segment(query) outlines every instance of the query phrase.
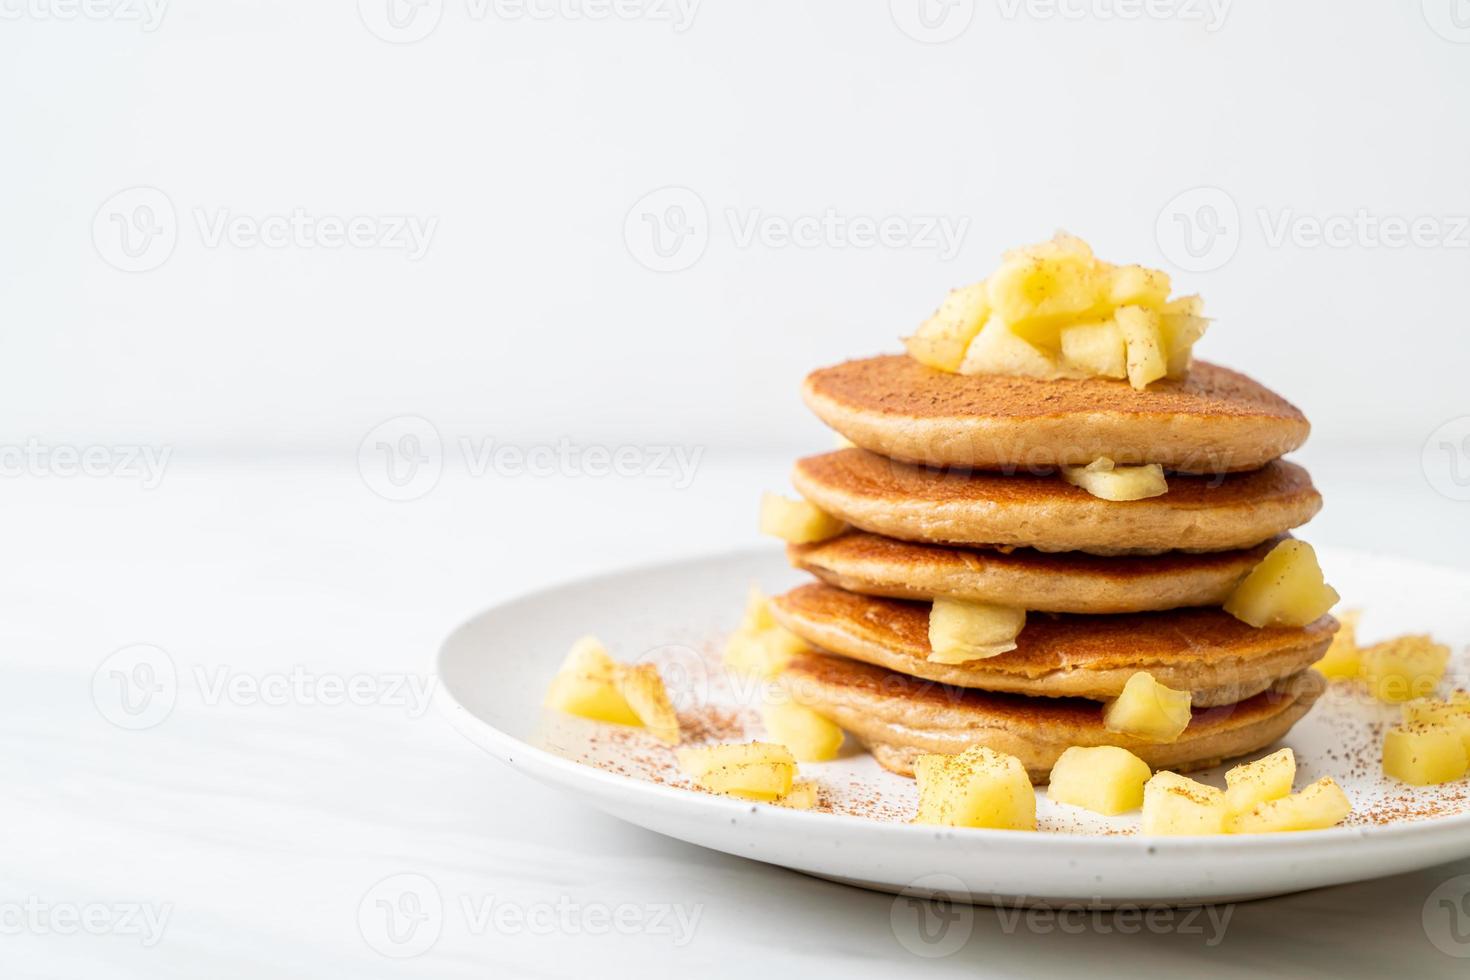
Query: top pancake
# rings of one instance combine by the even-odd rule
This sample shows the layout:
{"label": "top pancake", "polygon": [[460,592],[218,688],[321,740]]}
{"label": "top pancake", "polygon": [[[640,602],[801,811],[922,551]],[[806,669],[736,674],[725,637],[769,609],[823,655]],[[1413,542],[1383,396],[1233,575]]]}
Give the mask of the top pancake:
{"label": "top pancake", "polygon": [[894,459],[931,465],[999,469],[1084,465],[1104,456],[1119,464],[1157,463],[1180,473],[1223,473],[1255,469],[1299,447],[1309,435],[1309,423],[1296,407],[1244,375],[1204,362],[1196,362],[1186,380],[1160,380],[1137,392],[1125,381],[1101,378],[1049,380],[997,375],[964,376],[930,368],[905,355],[888,355],[848,362],[813,372],[803,384],[805,402],[822,420],[857,445]]}

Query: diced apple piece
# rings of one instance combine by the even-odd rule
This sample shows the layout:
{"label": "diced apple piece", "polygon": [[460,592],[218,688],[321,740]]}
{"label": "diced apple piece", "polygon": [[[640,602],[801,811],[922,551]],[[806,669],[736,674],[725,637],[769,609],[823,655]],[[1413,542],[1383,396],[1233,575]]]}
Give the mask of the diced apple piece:
{"label": "diced apple piece", "polygon": [[1356,609],[1334,614],[1339,621],[1340,626],[1324,656],[1312,666],[1327,678],[1351,678],[1359,676],[1361,669],[1361,657],[1355,633],[1361,615]]}
{"label": "diced apple piece", "polygon": [[1454,781],[1464,776],[1470,767],[1464,741],[1459,731],[1449,726],[1417,724],[1394,727],[1385,733],[1382,764],[1385,774],[1413,785],[1429,785]]}
{"label": "diced apple piece", "polygon": [[1404,703],[1402,709],[1404,724],[1408,726],[1422,725],[1446,727],[1459,733],[1468,753],[1470,753],[1470,701],[1462,700],[1442,701],[1422,699]]}
{"label": "diced apple piece", "polygon": [[1167,346],[1162,330],[1160,315],[1155,311],[1136,306],[1120,306],[1114,314],[1126,343],[1127,376],[1132,388],[1142,391],[1148,384],[1166,376],[1168,368]]}
{"label": "diced apple piece", "polygon": [[794,544],[812,543],[828,539],[842,533],[846,526],[842,521],[820,509],[805,499],[792,500],[773,493],[766,493],[762,496],[759,525],[760,531]]}
{"label": "diced apple piece", "polygon": [[819,791],[817,783],[811,780],[804,780],[793,784],[787,793],[773,800],[774,804],[794,809],[800,809],[804,810],[813,808],[819,802]]}
{"label": "diced apple piece", "polygon": [[1204,305],[1202,298],[1198,295],[1189,295],[1171,300],[1163,304],[1160,309],[1162,315],[1185,315],[1197,317],[1203,317]]}
{"label": "diced apple piece", "polygon": [[1063,365],[1088,377],[1095,376],[1122,379],[1127,377],[1126,346],[1120,329],[1113,319],[1092,323],[1081,323],[1063,327],[1060,332],[1060,340]]}
{"label": "diced apple piece", "polygon": [[1026,771],[1018,759],[983,747],[972,747],[957,755],[925,755],[918,758],[915,769],[919,792],[919,803],[915,823],[1016,830],[1036,830],[1036,805],[1034,789]]}
{"label": "diced apple piece", "polygon": [[1339,600],[1338,593],[1326,584],[1314,549],[1304,541],[1289,539],[1278,544],[1239,584],[1224,605],[1224,609],[1245,623],[1258,628],[1269,626],[1305,626],[1328,612]]}
{"label": "diced apple piece", "polygon": [[1109,300],[1114,306],[1135,305],[1157,310],[1166,303],[1172,287],[1169,276],[1161,270],[1151,269],[1138,265],[1125,265],[1112,269]]}
{"label": "diced apple piece", "polygon": [[804,640],[779,625],[774,625],[767,629],[756,631],[740,630],[733,634],[727,642],[724,653],[724,663],[734,670],[760,678],[771,678],[783,671],[793,657],[808,650],[809,646]]}
{"label": "diced apple piece", "polygon": [[927,659],[937,663],[958,664],[992,657],[1016,648],[1016,640],[1026,623],[1026,610],[1012,607],[940,598],[933,602],[929,624],[930,653]]}
{"label": "diced apple piece", "polygon": [[1259,802],[1249,810],[1233,817],[1229,824],[1229,832],[1238,834],[1257,833],[1292,832],[1331,828],[1342,822],[1351,812],[1351,803],[1342,789],[1329,777],[1324,777],[1298,793]]}
{"label": "diced apple piece", "polygon": [[724,664],[742,672],[769,679],[783,670],[792,657],[808,649],[804,641],[777,623],[771,610],[769,600],[757,587],[751,587],[742,621],[736,631],[727,642],[724,653]]}
{"label": "diced apple piece", "polygon": [[1393,703],[1408,701],[1433,694],[1441,682],[1451,653],[1447,646],[1435,642],[1428,635],[1407,635],[1365,647],[1360,650],[1361,673],[1371,693],[1380,700]]}
{"label": "diced apple piece", "polygon": [[836,756],[843,742],[844,736],[843,730],[833,722],[809,708],[793,702],[765,704],[762,708],[762,719],[768,735],[774,741],[787,747],[799,762],[816,762],[830,760]]}
{"label": "diced apple piece", "polygon": [[958,372],[965,375],[995,374],[1047,378],[1057,377],[1058,365],[1053,357],[1015,334],[1000,320],[991,320],[972,343]]}
{"label": "diced apple piece", "polygon": [[1017,336],[1049,352],[1058,352],[1060,344],[1058,334],[1060,327],[1093,314],[1105,316],[1109,305],[1105,271],[1084,242],[1071,236],[1059,236],[1051,241],[1008,253],[998,269],[987,281],[987,292],[993,316],[1005,323]]}
{"label": "diced apple piece", "polygon": [[1191,720],[1191,692],[1174,690],[1158,683],[1149,672],[1139,671],[1130,677],[1120,695],[1106,706],[1103,718],[1104,726],[1108,731],[1132,736],[1141,740],[1160,743],[1173,743],[1184,732]]}
{"label": "diced apple piece", "polygon": [[1227,808],[1231,814],[1241,814],[1261,803],[1282,798],[1290,794],[1295,777],[1296,765],[1293,749],[1285,748],[1255,761],[1236,766],[1225,773]]}
{"label": "diced apple piece", "polygon": [[642,724],[660,740],[668,744],[676,744],[681,740],[678,719],[659,673],[653,664],[622,665],[614,675],[614,685]]}
{"label": "diced apple piece", "polygon": [[566,713],[599,721],[636,726],[642,723],[614,682],[618,667],[598,641],[590,636],[579,639],[573,646],[550,686],[545,701],[546,706]]}
{"label": "diced apple piece", "polygon": [[1176,836],[1221,834],[1225,832],[1228,811],[1224,792],[1214,787],[1194,781],[1173,772],[1163,771],[1154,775],[1144,786],[1141,828],[1143,834]]}
{"label": "diced apple piece", "polygon": [[1048,796],[1054,802],[1077,806],[1103,815],[1114,815],[1138,808],[1143,803],[1144,785],[1153,776],[1150,767],[1135,755],[1123,748],[1112,746],[1083,747],[1073,746],[1063,752],[1051,771]]}
{"label": "diced apple piece", "polygon": [[1160,313],[1160,326],[1167,357],[1166,377],[1179,379],[1187,376],[1191,367],[1193,347],[1203,336],[1209,327],[1210,320],[1197,315]]}
{"label": "diced apple piece", "polygon": [[688,748],[677,751],[680,767],[701,786],[713,792],[770,802],[791,792],[797,763],[785,746],[752,742],[745,744],[731,744],[700,748]]}
{"label": "diced apple piece", "polygon": [[1085,466],[1061,466],[1061,475],[1066,482],[1084,489],[1093,496],[1110,501],[1131,501],[1155,497],[1167,493],[1168,487],[1162,466],[1157,464],[1118,466],[1109,458],[1101,458]]}
{"label": "diced apple piece", "polygon": [[758,632],[775,627],[777,623],[771,611],[769,598],[756,586],[752,585],[749,590],[742,620],[738,628],[745,631]]}
{"label": "diced apple piece", "polygon": [[985,282],[952,290],[940,308],[911,337],[904,339],[909,355],[927,366],[954,373],[958,370],[972,341],[980,331],[990,311]]}

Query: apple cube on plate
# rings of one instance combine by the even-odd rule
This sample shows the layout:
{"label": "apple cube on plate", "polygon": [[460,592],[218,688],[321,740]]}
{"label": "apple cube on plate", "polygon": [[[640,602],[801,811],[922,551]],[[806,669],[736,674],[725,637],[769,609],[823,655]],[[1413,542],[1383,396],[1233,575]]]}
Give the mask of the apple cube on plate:
{"label": "apple cube on plate", "polygon": [[1256,833],[1289,832],[1323,829],[1335,826],[1348,816],[1352,808],[1349,799],[1340,787],[1329,777],[1324,777],[1298,793],[1260,802],[1249,810],[1231,817],[1230,831],[1237,834]]}
{"label": "apple cube on plate", "polygon": [[1430,695],[1438,688],[1449,661],[1450,651],[1447,646],[1434,642],[1428,635],[1409,635],[1399,637],[1364,648],[1360,651],[1361,673],[1371,693],[1380,700],[1393,703],[1408,701]]}
{"label": "apple cube on plate", "polygon": [[1291,793],[1296,771],[1295,757],[1292,749],[1284,748],[1258,760],[1236,766],[1227,772],[1225,777],[1227,785],[1226,795],[1228,809],[1233,814],[1245,813],[1260,803],[1285,797]]}
{"label": "apple cube on plate", "polygon": [[957,755],[925,755],[918,758],[915,769],[919,792],[919,803],[915,823],[1013,830],[1036,830],[1036,808],[1035,791],[1025,769],[1016,758],[982,747],[972,747]]}
{"label": "apple cube on plate", "polygon": [[1050,773],[1048,796],[1052,801],[1080,807],[1103,815],[1114,815],[1138,808],[1143,803],[1144,785],[1152,776],[1151,768],[1131,752],[1115,746],[1080,747],[1075,746],[1065,749]]}
{"label": "apple cube on plate", "polygon": [[550,686],[545,701],[546,706],[566,713],[598,721],[635,726],[642,724],[638,715],[617,686],[614,679],[620,668],[596,639],[589,636],[578,640],[573,646]]}
{"label": "apple cube on plate", "polygon": [[1470,700],[1434,700],[1422,699],[1404,703],[1402,710],[1404,725],[1423,725],[1447,727],[1458,732],[1465,743],[1467,752],[1470,752]]}
{"label": "apple cube on plate", "polygon": [[1382,764],[1385,774],[1410,784],[1419,786],[1445,783],[1462,778],[1470,767],[1464,740],[1459,731],[1449,726],[1417,724],[1399,726],[1388,730],[1385,735]]}
{"label": "apple cube on plate", "polygon": [[761,710],[763,723],[770,738],[789,749],[794,757],[801,762],[828,761],[836,756],[844,740],[844,731],[830,720],[807,707],[793,702],[765,704]]}
{"label": "apple cube on plate", "polygon": [[1143,834],[1176,836],[1224,834],[1228,813],[1224,791],[1172,772],[1162,771],[1154,775],[1144,786],[1141,829]]}
{"label": "apple cube on plate", "polygon": [[642,724],[660,740],[668,744],[677,744],[680,740],[680,731],[677,717],[662,680],[655,666],[648,663],[633,665],[623,665],[614,673],[614,685]]}
{"label": "apple cube on plate", "polygon": [[686,748],[678,750],[678,760],[682,770],[702,787],[713,792],[770,802],[791,792],[796,770],[796,760],[784,746],[758,742],[742,744],[728,744],[697,748]]}

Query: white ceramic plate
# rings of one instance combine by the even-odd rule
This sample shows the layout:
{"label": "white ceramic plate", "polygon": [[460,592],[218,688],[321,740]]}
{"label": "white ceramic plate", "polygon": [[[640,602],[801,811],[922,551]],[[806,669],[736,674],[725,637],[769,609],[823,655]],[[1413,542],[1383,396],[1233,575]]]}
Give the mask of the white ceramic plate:
{"label": "white ceramic plate", "polygon": [[[738,620],[750,584],[775,592],[802,580],[775,551],[731,554],[622,572],[546,590],[487,611],[456,630],[443,645],[438,661],[441,701],[459,732],[532,778],[572,791],[614,816],[691,843],[829,878],[885,890],[948,895],[978,902],[1180,904],[1259,897],[1404,872],[1470,855],[1470,781],[1416,790],[1382,778],[1378,764],[1379,732],[1397,713],[1366,698],[1351,684],[1338,684],[1285,740],[1299,756],[1298,786],[1331,774],[1357,805],[1353,824],[1325,831],[1237,837],[1153,838],[1136,835],[1137,814],[1107,819],[1039,799],[1039,834],[908,825],[916,796],[912,781],[888,774],[852,744],[837,761],[801,766],[801,775],[821,781],[825,812],[800,812],[692,791],[677,770],[672,753],[641,731],[547,713],[539,702],[572,640],[595,633],[619,659],[657,662],[696,741],[760,738],[757,688],[719,667],[719,647]],[[1452,682],[1464,686],[1470,626],[1470,574],[1391,558],[1323,549],[1322,560],[1347,607],[1362,606],[1364,640],[1404,632],[1430,632],[1456,650]],[[1201,776],[1223,786],[1220,769]]]}

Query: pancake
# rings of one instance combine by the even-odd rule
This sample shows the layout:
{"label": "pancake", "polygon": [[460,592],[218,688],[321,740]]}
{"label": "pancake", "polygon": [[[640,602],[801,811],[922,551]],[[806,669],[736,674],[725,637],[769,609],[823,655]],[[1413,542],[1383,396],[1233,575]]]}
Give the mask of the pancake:
{"label": "pancake", "polygon": [[1102,708],[1098,703],[1071,699],[1035,699],[946,687],[843,658],[816,653],[797,657],[778,678],[792,699],[833,720],[865,745],[885,769],[911,776],[916,758],[925,753],[956,754],[971,746],[985,746],[1020,759],[1034,783],[1045,783],[1057,758],[1069,746],[1115,745],[1128,749],[1154,768],[1187,771],[1212,767],[1227,759],[1257,751],[1280,739],[1310,708],[1325,686],[1322,676],[1309,669],[1277,683],[1268,690],[1240,702],[1194,712],[1193,721],[1177,741],[1163,745],[1108,731],[1102,726]]}
{"label": "pancake", "polygon": [[1005,551],[916,544],[859,531],[852,531],[819,543],[787,546],[787,556],[792,566],[810,572],[829,584],[853,592],[900,599],[931,600],[941,597],[1019,607],[1034,611],[1103,614],[1163,610],[1189,606],[1221,606],[1236,586],[1281,538],[1274,538],[1250,550],[1192,554],[1175,552],[1154,556],[1099,557],[1080,552],[1045,553],[1027,549]]}
{"label": "pancake", "polygon": [[971,473],[930,469],[894,461],[861,449],[846,449],[799,460],[792,477],[795,487],[814,504],[862,530],[902,540],[945,544],[1018,546],[1050,552],[1079,550],[1097,554],[1149,554],[1173,550],[1219,551],[1251,548],[1309,520],[1321,508],[1321,499],[1304,468],[1279,460],[1251,473],[1210,477],[1172,475],[1166,495],[1122,503],[1102,500],[1054,475]]}
{"label": "pancake", "polygon": [[964,376],[931,369],[905,355],[888,355],[848,362],[811,373],[803,384],[804,401],[823,421],[856,444],[888,457],[923,464],[999,470],[1086,464],[1105,456],[1120,464],[1158,463],[1171,470],[1198,474],[1254,470],[1301,446],[1309,434],[1309,423],[1296,407],[1242,374],[1197,360],[1186,380],[1159,380],[1139,392],[1125,381],[1109,379],[1051,380],[995,375]]}
{"label": "pancake", "polygon": [[1023,695],[1107,700],[1118,696],[1129,678],[1144,669],[1169,688],[1192,691],[1195,705],[1210,706],[1233,703],[1263,691],[1280,678],[1300,672],[1321,658],[1338,626],[1329,615],[1306,627],[1253,628],[1220,609],[1200,608],[1106,616],[1031,614],[1017,641],[1017,649],[989,658],[956,665],[929,662],[929,604],[859,595],[814,582],[772,598],[771,609],[778,622],[813,645],[836,654],[944,685]]}

